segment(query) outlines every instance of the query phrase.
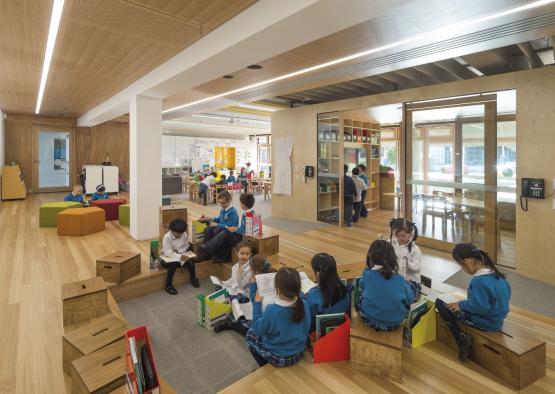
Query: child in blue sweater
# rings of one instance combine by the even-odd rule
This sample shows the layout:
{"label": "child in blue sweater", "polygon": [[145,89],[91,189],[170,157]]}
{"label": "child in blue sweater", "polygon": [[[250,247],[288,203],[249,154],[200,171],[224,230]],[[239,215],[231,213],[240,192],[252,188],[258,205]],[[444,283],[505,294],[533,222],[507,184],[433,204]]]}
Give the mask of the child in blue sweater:
{"label": "child in blue sweater", "polygon": [[311,312],[311,330],[314,330],[316,315],[339,313],[350,313],[351,305],[350,296],[346,287],[341,281],[337,272],[336,260],[330,255],[326,253],[319,253],[312,258],[311,263],[315,278],[317,282],[317,286],[309,290],[306,296]]}
{"label": "child in blue sweater", "polygon": [[276,303],[267,306],[264,312],[262,312],[262,297],[257,293],[253,307],[253,319],[246,337],[247,346],[258,364],[262,366],[268,363],[276,367],[285,367],[294,365],[301,359],[306,345],[311,322],[310,309],[308,302],[301,297],[301,282],[299,272],[290,268],[283,267],[275,274],[275,286],[277,295]]}
{"label": "child in blue sweater", "polygon": [[92,194],[91,199],[91,201],[106,199],[109,199],[109,195],[106,192],[105,186],[101,184],[96,187],[96,192]]}
{"label": "child in blue sweater", "polygon": [[217,200],[221,208],[219,216],[212,219],[212,225],[206,228],[204,232],[204,243],[209,241],[221,232],[229,228],[238,226],[239,222],[239,218],[236,209],[231,205],[232,201],[232,195],[226,190],[219,192]]}
{"label": "child in blue sweater", "polygon": [[398,272],[398,265],[394,249],[389,242],[382,240],[376,240],[371,244],[367,256],[367,268],[363,273],[360,283],[361,295],[355,308],[360,312],[361,317],[366,324],[378,331],[392,331],[398,328],[406,316],[411,304],[415,301],[413,291],[408,283]]}
{"label": "child in blue sweater", "polygon": [[511,295],[511,288],[503,273],[499,271],[486,252],[478,249],[471,243],[462,243],[456,245],[452,252],[452,256],[466,273],[473,275],[468,288],[466,300],[447,304],[440,299],[436,299],[436,307],[449,328],[459,347],[459,359],[464,362],[469,356],[473,340],[472,336],[460,330],[459,323],[460,323],[486,331],[498,331],[503,327],[503,322],[509,311],[509,303]]}
{"label": "child in blue sweater", "polygon": [[253,207],[255,202],[255,197],[251,194],[240,194],[240,205],[244,212],[239,223],[239,227],[235,226],[226,227],[224,231],[221,231],[211,239],[201,245],[200,250],[201,254],[208,256],[217,262],[225,262],[231,260],[231,249],[241,241],[245,233],[246,221],[246,214],[250,212],[254,213]]}
{"label": "child in blue sweater", "polygon": [[65,196],[64,201],[71,202],[78,202],[82,204],[84,204],[83,195],[83,187],[80,185],[74,185],[73,188],[72,193],[69,194]]}

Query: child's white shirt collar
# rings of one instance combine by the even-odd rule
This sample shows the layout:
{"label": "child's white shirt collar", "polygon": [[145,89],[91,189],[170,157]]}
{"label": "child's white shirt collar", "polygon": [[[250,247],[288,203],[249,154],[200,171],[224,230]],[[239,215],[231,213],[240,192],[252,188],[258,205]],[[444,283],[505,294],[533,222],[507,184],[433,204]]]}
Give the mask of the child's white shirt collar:
{"label": "child's white shirt collar", "polygon": [[382,268],[384,267],[381,265],[375,265],[370,269],[376,271],[383,269]]}
{"label": "child's white shirt collar", "polygon": [[493,270],[489,268],[482,268],[478,270],[472,275],[475,277],[479,276],[488,275],[493,273]]}
{"label": "child's white shirt collar", "polygon": [[292,307],[296,303],[296,299],[291,301],[282,300],[279,296],[276,298],[275,304],[279,305],[283,307]]}

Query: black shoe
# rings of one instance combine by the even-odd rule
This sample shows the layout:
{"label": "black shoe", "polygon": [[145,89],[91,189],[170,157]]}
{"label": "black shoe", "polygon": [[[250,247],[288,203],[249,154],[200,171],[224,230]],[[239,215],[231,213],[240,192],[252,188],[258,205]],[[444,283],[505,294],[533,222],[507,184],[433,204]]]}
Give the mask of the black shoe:
{"label": "black shoe", "polygon": [[458,343],[459,347],[459,360],[463,362],[467,360],[470,354],[471,349],[473,342],[473,338],[470,334],[466,334],[461,332],[460,335]]}
{"label": "black shoe", "polygon": [[219,332],[227,330],[233,330],[232,323],[229,319],[225,319],[225,320],[218,322],[214,327],[214,332],[218,333]]}
{"label": "black shoe", "polygon": [[172,295],[176,295],[178,292],[173,286],[169,286],[165,288],[165,291],[168,293]]}
{"label": "black shoe", "polygon": [[192,280],[191,278],[191,282],[193,286],[193,287],[197,288],[201,287],[200,286],[198,278],[193,278]]}

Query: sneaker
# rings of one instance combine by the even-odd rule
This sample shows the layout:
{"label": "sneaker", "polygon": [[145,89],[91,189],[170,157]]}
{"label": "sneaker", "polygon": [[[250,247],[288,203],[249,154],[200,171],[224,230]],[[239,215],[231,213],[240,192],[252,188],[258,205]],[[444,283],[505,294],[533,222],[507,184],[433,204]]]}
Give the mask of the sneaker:
{"label": "sneaker", "polygon": [[470,354],[471,349],[473,341],[473,337],[469,334],[466,334],[461,332],[460,337],[458,343],[460,351],[459,352],[459,360],[463,362],[467,360]]}
{"label": "sneaker", "polygon": [[191,281],[191,282],[193,286],[193,287],[197,288],[201,287],[200,286],[198,278],[193,278]]}
{"label": "sneaker", "polygon": [[213,330],[217,333],[226,330],[232,330],[232,322],[228,319],[226,319],[219,322],[215,325]]}
{"label": "sneaker", "polygon": [[172,295],[176,295],[178,293],[176,289],[172,286],[168,286],[170,287],[166,287],[165,290],[168,293]]}

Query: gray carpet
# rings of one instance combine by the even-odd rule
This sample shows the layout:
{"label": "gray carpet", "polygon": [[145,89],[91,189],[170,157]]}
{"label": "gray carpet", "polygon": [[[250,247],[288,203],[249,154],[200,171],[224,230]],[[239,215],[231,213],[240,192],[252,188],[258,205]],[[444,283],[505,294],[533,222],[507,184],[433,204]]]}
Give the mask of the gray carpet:
{"label": "gray carpet", "polygon": [[269,226],[278,230],[279,230],[294,234],[297,234],[330,226],[329,224],[318,222],[309,222],[293,220],[277,218],[273,217],[269,217],[263,220],[263,226]]}
{"label": "gray carpet", "polygon": [[199,293],[207,294],[213,291],[210,280],[202,280],[200,289],[195,289],[189,284],[177,287],[179,294],[172,296],[162,291],[118,304],[126,319],[134,326],[144,325],[148,327],[153,344],[159,374],[180,393],[214,393],[244,377],[257,368],[257,364],[246,347],[244,339],[239,334],[228,331],[216,334],[198,326],[195,317],[195,295]]}
{"label": "gray carpet", "polygon": [[[507,277],[512,289],[511,304],[551,317],[555,318],[555,303],[552,301],[555,300],[555,287],[533,279],[528,278],[508,269],[500,269]],[[467,289],[469,283],[472,277],[461,270],[456,273],[443,282],[462,289]]]}

